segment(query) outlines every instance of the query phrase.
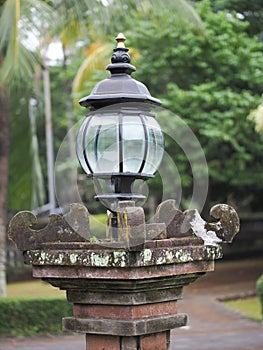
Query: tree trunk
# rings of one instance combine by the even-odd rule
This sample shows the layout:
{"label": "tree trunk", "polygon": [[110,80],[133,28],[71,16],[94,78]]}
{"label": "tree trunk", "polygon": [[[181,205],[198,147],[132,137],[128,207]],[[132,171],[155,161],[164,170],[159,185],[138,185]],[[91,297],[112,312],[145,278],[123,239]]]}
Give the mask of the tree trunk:
{"label": "tree trunk", "polygon": [[6,296],[6,234],[7,212],[7,198],[8,176],[8,160],[9,138],[8,118],[9,106],[9,102],[7,89],[2,85],[0,85],[0,297]]}
{"label": "tree trunk", "polygon": [[51,104],[50,87],[49,70],[44,58],[43,60],[43,67],[44,65],[43,74],[44,92],[45,100],[45,104],[46,126],[46,143],[47,157],[48,179],[48,189],[49,195],[50,213],[54,213],[56,206],[55,192],[54,177],[54,157],[53,140],[52,119]]}

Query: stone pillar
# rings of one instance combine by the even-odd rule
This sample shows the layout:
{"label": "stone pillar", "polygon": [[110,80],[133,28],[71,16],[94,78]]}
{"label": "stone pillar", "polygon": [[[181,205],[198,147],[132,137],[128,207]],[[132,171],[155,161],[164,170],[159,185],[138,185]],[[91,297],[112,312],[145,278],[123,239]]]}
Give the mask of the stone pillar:
{"label": "stone pillar", "polygon": [[[170,330],[187,324],[187,315],[177,311],[177,300],[181,299],[184,286],[194,281],[205,273],[214,269],[214,261],[223,255],[218,242],[223,240],[230,241],[237,232],[239,224],[235,211],[228,206],[214,207],[212,212],[219,221],[211,224],[206,223],[196,211],[179,212],[171,200],[162,204],[157,210],[155,224],[146,224],[142,208],[135,208],[133,203],[127,202],[121,204],[118,213],[118,241],[107,239],[94,243],[89,241],[90,236],[87,210],[79,205],[72,206],[71,212],[64,217],[53,215],[47,228],[36,231],[31,228],[36,219],[31,213],[23,212],[15,216],[10,225],[9,235],[16,243],[19,249],[24,250],[25,263],[32,264],[34,277],[43,279],[54,286],[67,291],[67,299],[73,306],[73,317],[63,318],[63,329],[86,334],[86,350],[168,350],[170,346]],[[106,237],[110,237],[110,226]]]}

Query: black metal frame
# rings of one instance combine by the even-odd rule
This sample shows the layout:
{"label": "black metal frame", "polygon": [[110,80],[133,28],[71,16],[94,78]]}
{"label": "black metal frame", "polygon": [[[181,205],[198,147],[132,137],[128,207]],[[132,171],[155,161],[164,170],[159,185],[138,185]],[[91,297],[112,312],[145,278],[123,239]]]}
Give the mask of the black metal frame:
{"label": "black metal frame", "polygon": [[[154,175],[142,173],[144,171],[149,150],[149,137],[143,112],[152,116],[151,110],[157,106],[161,105],[161,101],[151,96],[146,86],[139,82],[129,76],[137,69],[130,64],[129,50],[124,45],[123,36],[116,38],[118,44],[113,53],[110,65],[105,68],[111,72],[110,77],[96,84],[90,95],[83,98],[79,101],[80,105],[89,108],[92,112],[89,120],[85,126],[82,136],[82,147],[84,160],[90,173],[87,177],[92,177],[95,185],[99,193],[95,198],[114,203],[119,200],[127,200],[134,199],[140,200],[146,198],[142,194],[132,193],[132,187],[135,180],[138,179],[146,180]],[[94,173],[87,152],[85,142],[88,128],[93,117],[99,110],[105,106],[109,107],[111,112],[118,114],[118,141],[119,172],[105,173]],[[131,103],[138,102],[144,105],[131,108],[134,114],[139,117],[143,127],[144,133],[144,147],[142,160],[137,173],[124,173],[124,156],[123,123],[125,110],[118,106],[123,103]],[[101,126],[98,126],[94,141],[95,159],[98,160],[98,143]],[[110,192],[107,194],[103,194],[100,182],[102,180],[106,181]],[[156,138],[153,132],[153,138]],[[128,105],[127,111],[130,109]]]}

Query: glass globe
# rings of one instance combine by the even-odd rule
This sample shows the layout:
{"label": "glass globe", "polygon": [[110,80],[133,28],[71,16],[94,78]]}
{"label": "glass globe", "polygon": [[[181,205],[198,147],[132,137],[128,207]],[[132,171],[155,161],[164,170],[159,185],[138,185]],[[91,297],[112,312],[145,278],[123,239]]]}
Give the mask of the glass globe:
{"label": "glass globe", "polygon": [[116,105],[115,108],[105,108],[89,113],[83,122],[79,130],[77,138],[77,153],[80,164],[87,175],[91,176],[100,177],[112,175],[128,175],[136,178],[145,177],[143,178],[152,177],[157,170],[161,162],[164,150],[164,138],[159,124],[152,113],[148,111],[142,111],[137,108],[125,107],[118,108],[116,111]]}

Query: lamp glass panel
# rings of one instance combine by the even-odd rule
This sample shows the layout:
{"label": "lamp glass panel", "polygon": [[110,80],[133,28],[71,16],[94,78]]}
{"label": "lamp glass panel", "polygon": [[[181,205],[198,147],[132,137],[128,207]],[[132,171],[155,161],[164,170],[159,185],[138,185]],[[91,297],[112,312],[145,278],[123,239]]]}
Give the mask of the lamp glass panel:
{"label": "lamp glass panel", "polygon": [[135,173],[139,172],[141,166],[144,161],[145,143],[145,137],[144,128],[140,117],[136,116],[125,116],[122,118],[121,133],[123,152],[123,172],[130,172]]}
{"label": "lamp glass panel", "polygon": [[92,169],[94,173],[108,173],[117,172],[119,163],[118,157],[119,153],[118,134],[118,119],[117,115],[98,115],[93,117],[86,134],[86,150],[88,155],[88,159]]}
{"label": "lamp glass panel", "polygon": [[162,132],[159,124],[154,117],[148,116],[144,116],[145,122],[147,126],[148,142],[148,149],[145,166],[144,167],[143,172],[147,174],[154,174],[158,168],[161,162],[163,156],[164,148],[164,140]]}
{"label": "lamp glass panel", "polygon": [[113,111],[107,113],[92,114],[85,119],[80,128],[77,138],[77,152],[80,163],[84,171],[88,174],[92,173],[99,174],[128,173],[140,173],[153,175],[159,167],[164,151],[164,138],[159,124],[153,115],[142,114],[135,109],[132,111],[122,111],[122,113]]}

